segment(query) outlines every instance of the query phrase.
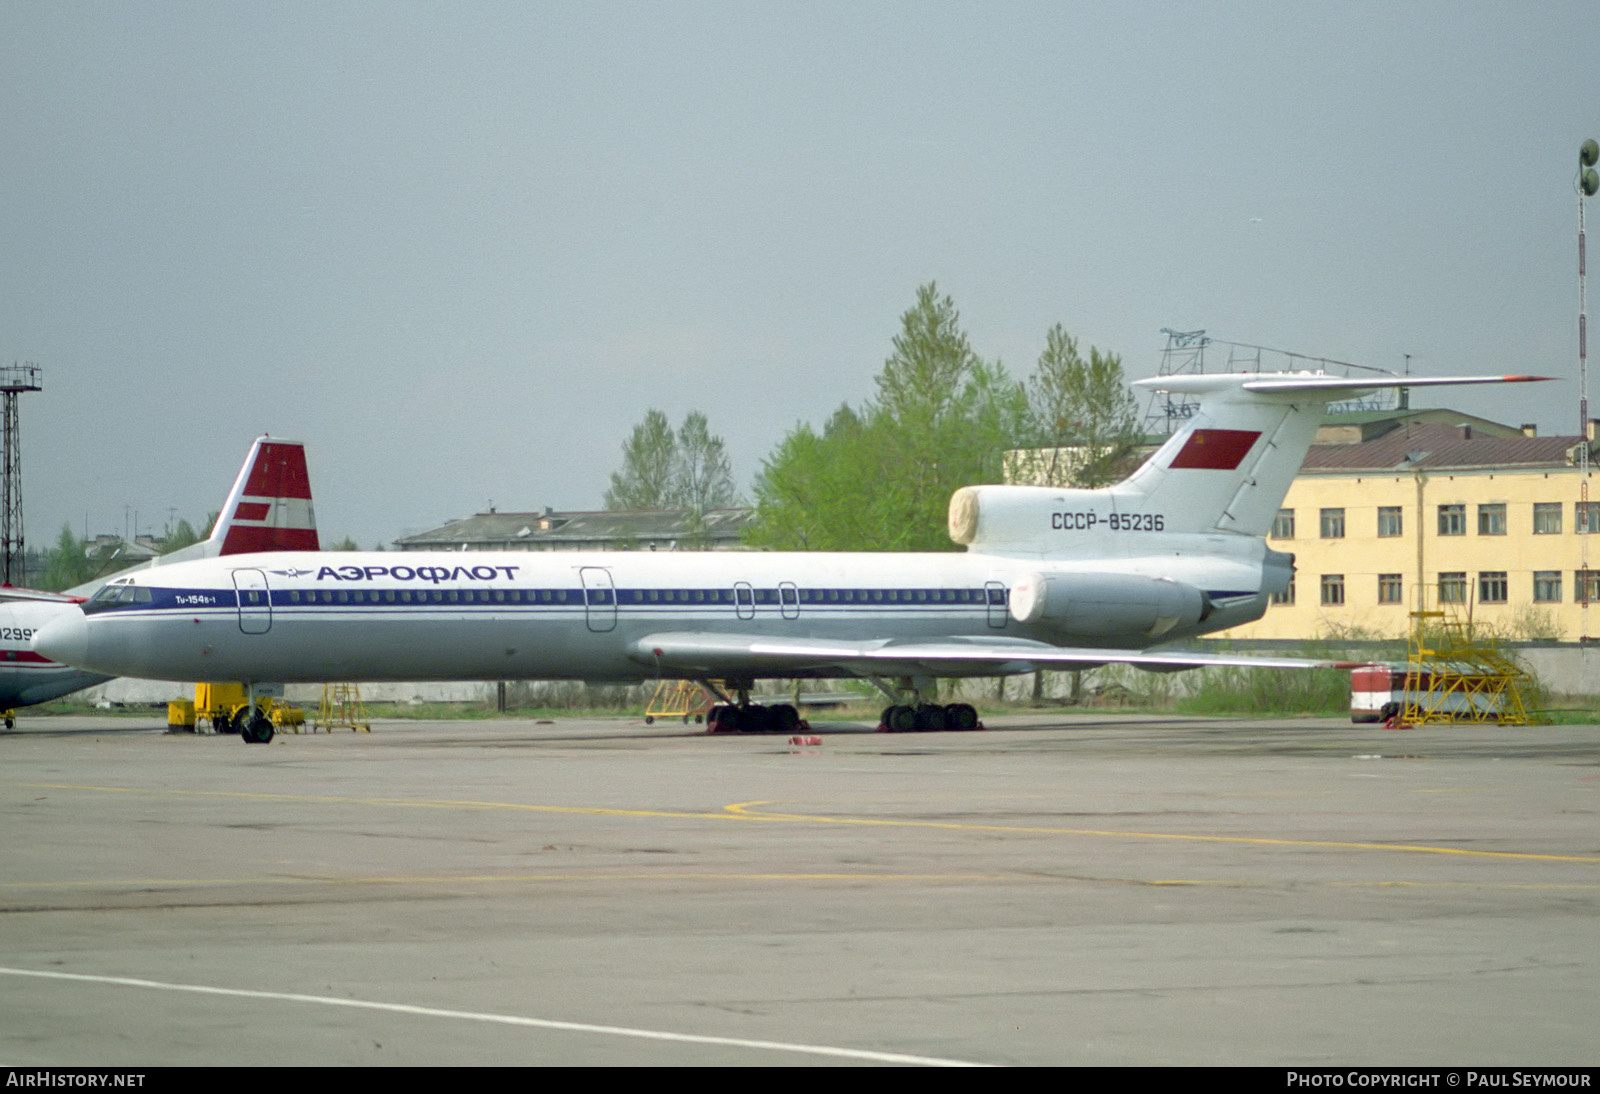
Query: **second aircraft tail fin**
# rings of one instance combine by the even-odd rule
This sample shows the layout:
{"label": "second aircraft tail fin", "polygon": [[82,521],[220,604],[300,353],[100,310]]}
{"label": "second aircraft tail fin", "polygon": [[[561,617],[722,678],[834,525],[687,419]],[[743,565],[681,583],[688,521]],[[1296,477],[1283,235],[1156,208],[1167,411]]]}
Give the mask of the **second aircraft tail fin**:
{"label": "second aircraft tail fin", "polygon": [[304,447],[302,443],[265,437],[257,438],[206,543],[206,556],[277,551],[315,551],[320,549]]}

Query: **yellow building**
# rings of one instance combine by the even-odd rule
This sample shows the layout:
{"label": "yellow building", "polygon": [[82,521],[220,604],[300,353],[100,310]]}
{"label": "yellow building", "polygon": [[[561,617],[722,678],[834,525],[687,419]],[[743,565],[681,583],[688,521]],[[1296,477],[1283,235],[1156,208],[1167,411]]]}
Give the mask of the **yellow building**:
{"label": "yellow building", "polygon": [[1534,436],[1531,426],[1519,430],[1448,411],[1400,411],[1330,420],[1313,447],[1283,504],[1268,544],[1297,558],[1292,591],[1255,623],[1226,632],[1227,638],[1294,639],[1334,636],[1402,637],[1423,587],[1429,607],[1458,608],[1504,637],[1573,639],[1600,634],[1600,494],[1591,478],[1588,508],[1582,507],[1581,438]]}

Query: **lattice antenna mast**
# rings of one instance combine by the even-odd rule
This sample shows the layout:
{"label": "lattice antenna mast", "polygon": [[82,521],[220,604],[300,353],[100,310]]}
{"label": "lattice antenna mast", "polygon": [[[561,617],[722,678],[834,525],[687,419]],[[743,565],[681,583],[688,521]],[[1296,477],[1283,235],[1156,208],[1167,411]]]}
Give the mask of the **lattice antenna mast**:
{"label": "lattice antenna mast", "polygon": [[[1210,341],[1204,330],[1182,332],[1161,328],[1167,338],[1158,372],[1160,376],[1188,373],[1204,373],[1204,351]],[[1170,436],[1196,411],[1199,404],[1168,392],[1153,392],[1143,425],[1143,431],[1148,435]]]}
{"label": "lattice antenna mast", "polygon": [[1586,349],[1586,267],[1585,244],[1585,198],[1600,190],[1600,177],[1593,168],[1600,156],[1600,144],[1589,138],[1580,146],[1578,175],[1575,181],[1578,211],[1578,260],[1579,304],[1578,343],[1580,434],[1579,456],[1580,516],[1575,523],[1580,534],[1580,587],[1577,591],[1580,604],[1580,639],[1587,641],[1590,635],[1588,607],[1594,596],[1594,580],[1590,572],[1588,539],[1591,534],[1600,533],[1600,528],[1590,527],[1594,523],[1589,503],[1590,449]]}
{"label": "lattice antenna mast", "polygon": [[[1264,353],[1284,362],[1276,371],[1300,369],[1328,370],[1341,369],[1344,376],[1363,371],[1391,375],[1383,369],[1280,349],[1208,336],[1205,330],[1183,331],[1161,328],[1167,338],[1158,372],[1160,376],[1206,373],[1205,356],[1208,347],[1228,347],[1227,372],[1262,372]],[[1198,405],[1191,397],[1154,391],[1143,424],[1144,433],[1153,436],[1169,436],[1197,411]],[[1392,389],[1385,389],[1364,399],[1351,399],[1328,407],[1330,413],[1390,410],[1398,404]]]}
{"label": "lattice antenna mast", "polygon": [[3,572],[0,577],[5,585],[23,584],[25,580],[25,552],[21,478],[21,457],[18,400],[20,393],[41,390],[41,370],[35,363],[14,364],[0,367],[0,393],[3,397],[3,420],[0,424],[0,444],[3,448],[0,471],[0,548],[3,552]]}

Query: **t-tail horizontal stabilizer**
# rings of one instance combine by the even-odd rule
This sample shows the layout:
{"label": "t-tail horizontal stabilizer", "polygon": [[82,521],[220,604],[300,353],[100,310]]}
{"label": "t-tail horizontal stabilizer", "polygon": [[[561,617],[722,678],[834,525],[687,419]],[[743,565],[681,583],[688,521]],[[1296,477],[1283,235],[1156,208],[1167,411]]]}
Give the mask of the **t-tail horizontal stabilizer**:
{"label": "t-tail horizontal stabilizer", "polygon": [[1307,372],[1171,375],[1134,382],[1136,387],[1198,397],[1194,414],[1128,480],[1097,490],[1028,486],[965,487],[952,498],[950,513],[951,538],[978,551],[1072,556],[1083,549],[1102,555],[1130,545],[1130,537],[1158,533],[1265,535],[1314,439],[1328,404],[1389,388],[1538,381],[1550,378],[1524,375],[1426,378],[1389,376],[1354,379]]}

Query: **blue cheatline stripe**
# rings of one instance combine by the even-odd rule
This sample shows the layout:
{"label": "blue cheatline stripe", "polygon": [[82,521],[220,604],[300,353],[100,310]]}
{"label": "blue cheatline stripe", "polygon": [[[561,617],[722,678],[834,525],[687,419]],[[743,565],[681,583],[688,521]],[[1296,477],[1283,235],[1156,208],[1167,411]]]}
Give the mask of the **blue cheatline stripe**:
{"label": "blue cheatline stripe", "polygon": [[753,590],[753,599],[739,600],[731,588],[678,588],[591,590],[592,601],[581,588],[540,589],[374,588],[245,590],[238,594],[232,589],[169,589],[152,587],[149,603],[97,604],[90,611],[195,611],[258,607],[293,608],[362,605],[405,608],[462,607],[566,609],[596,607],[669,611],[699,608],[713,609],[738,606],[844,610],[865,607],[881,610],[978,610],[1006,604],[1005,591],[964,588],[859,588],[803,589],[784,598],[778,589]]}
{"label": "blue cheatline stripe", "polygon": [[[404,611],[449,608],[568,612],[600,607],[642,614],[679,614],[693,610],[716,611],[731,608],[850,612],[865,609],[878,613],[978,612],[1007,604],[1004,592],[978,589],[800,589],[800,599],[780,600],[777,590],[755,590],[755,600],[737,600],[732,589],[623,589],[589,602],[581,589],[413,589],[371,588],[269,591],[270,601],[250,602],[248,590],[241,606],[232,589],[183,590],[152,588],[151,602],[100,606],[98,612],[232,612],[242,606],[283,610],[370,607]],[[1215,601],[1260,596],[1257,590],[1207,590],[1206,595]]]}
{"label": "blue cheatline stripe", "polygon": [[[698,608],[715,609],[730,607],[795,607],[846,610],[863,607],[881,610],[983,609],[1006,604],[1006,597],[998,594],[987,600],[984,589],[803,589],[799,600],[780,601],[773,589],[769,597],[758,594],[754,602],[736,600],[731,589],[627,589],[587,602],[582,589],[421,589],[359,588],[355,589],[270,590],[271,608],[374,606],[406,608],[465,607],[567,609],[601,606],[664,612]],[[152,588],[151,602],[100,607],[98,611],[124,611],[236,609],[235,590],[181,590]],[[1259,596],[1258,590],[1206,590],[1206,595],[1215,600]],[[267,607],[267,601],[251,601],[247,590],[242,607]]]}

